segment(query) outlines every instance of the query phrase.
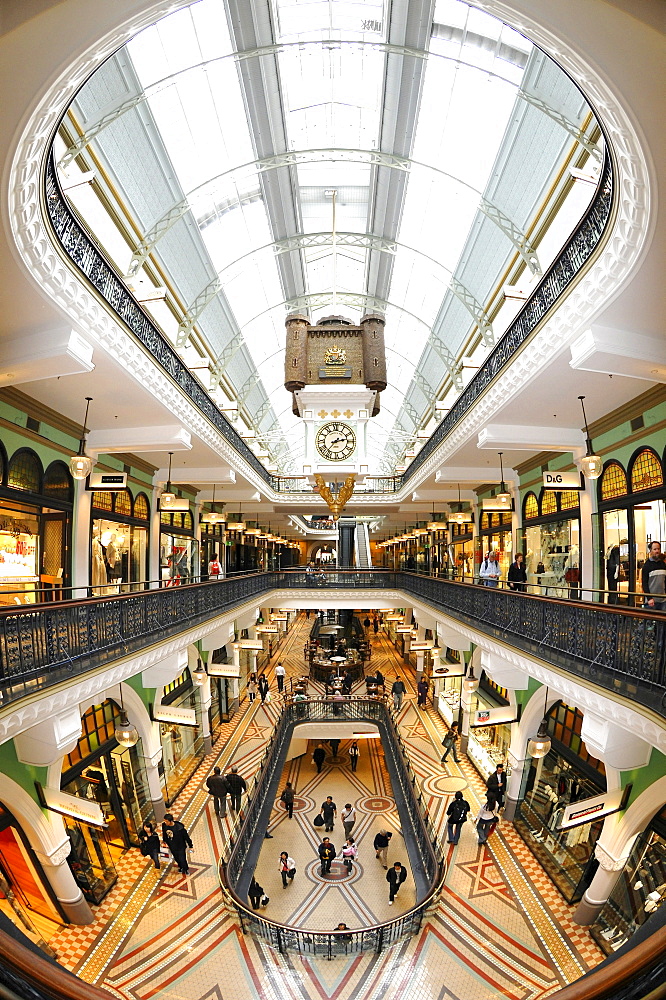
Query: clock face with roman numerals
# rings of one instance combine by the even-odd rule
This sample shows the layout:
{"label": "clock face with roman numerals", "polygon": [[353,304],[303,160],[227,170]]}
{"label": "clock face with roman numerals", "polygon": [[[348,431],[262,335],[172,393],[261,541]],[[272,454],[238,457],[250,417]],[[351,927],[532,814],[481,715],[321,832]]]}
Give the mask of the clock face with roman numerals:
{"label": "clock face with roman numerals", "polygon": [[347,423],[334,421],[326,423],[318,430],[315,443],[318,452],[325,460],[335,462],[342,461],[350,457],[356,449],[356,438],[353,430]]}

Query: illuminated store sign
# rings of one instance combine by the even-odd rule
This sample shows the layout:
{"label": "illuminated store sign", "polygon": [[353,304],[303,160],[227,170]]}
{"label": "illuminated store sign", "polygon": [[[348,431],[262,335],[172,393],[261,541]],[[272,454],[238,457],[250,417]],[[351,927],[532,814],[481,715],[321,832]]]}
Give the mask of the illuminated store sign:
{"label": "illuminated store sign", "polygon": [[44,807],[59,814],[70,817],[86,824],[106,829],[107,824],[105,821],[101,805],[95,801],[65,793],[59,790],[42,786],[39,782],[35,782],[38,796],[40,801]]}
{"label": "illuminated store sign", "polygon": [[581,474],[577,471],[572,471],[568,472],[543,472],[543,488],[558,491],[562,491],[575,490],[579,491],[584,490],[584,484],[581,483]]}
{"label": "illuminated store sign", "polygon": [[618,789],[572,803],[565,807],[559,829],[566,829],[583,825],[624,809],[633,785],[629,784],[623,789]]}

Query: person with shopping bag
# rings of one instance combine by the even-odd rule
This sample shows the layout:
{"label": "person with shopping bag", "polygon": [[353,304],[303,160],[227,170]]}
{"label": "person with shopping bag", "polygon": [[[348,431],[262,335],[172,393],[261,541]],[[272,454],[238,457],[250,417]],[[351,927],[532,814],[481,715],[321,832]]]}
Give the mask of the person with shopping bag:
{"label": "person with shopping bag", "polygon": [[282,878],[283,888],[287,888],[290,883],[293,882],[296,872],[296,864],[293,858],[290,857],[286,851],[280,853],[279,864],[279,869]]}
{"label": "person with shopping bag", "polygon": [[490,794],[486,802],[481,808],[475,819],[479,846],[485,844],[488,838],[493,831],[499,819],[499,811],[496,800]]}

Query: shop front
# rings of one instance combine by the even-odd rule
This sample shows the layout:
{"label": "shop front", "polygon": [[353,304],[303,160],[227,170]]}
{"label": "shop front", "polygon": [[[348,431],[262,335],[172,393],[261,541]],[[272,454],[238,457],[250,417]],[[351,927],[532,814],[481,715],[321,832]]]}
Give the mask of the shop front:
{"label": "shop front", "polygon": [[228,647],[224,646],[211,652],[208,662],[208,672],[210,680],[211,696],[211,706],[209,712],[211,734],[215,737],[216,731],[221,724],[230,720],[238,705],[238,700],[234,693],[235,687],[238,683],[238,670],[233,661],[233,657],[226,651]]}
{"label": "shop front", "polygon": [[558,491],[543,489],[539,498],[530,490],[523,499],[523,524],[518,550],[524,552],[527,575],[528,592],[548,596],[577,599],[580,593],[580,502],[578,490]]}
{"label": "shop front", "polygon": [[214,523],[203,523],[200,544],[200,578],[204,581],[209,579],[209,566],[216,558],[221,565],[224,576],[226,569],[225,544],[225,527],[224,522],[218,521]]}
{"label": "shop front", "polygon": [[651,448],[641,448],[634,454],[626,470],[620,462],[613,460],[607,462],[598,483],[599,512],[597,516],[598,521],[600,588],[607,591],[606,597],[607,603],[642,604],[641,591],[641,573],[651,542],[659,541],[664,551],[666,539],[666,496],[663,467],[658,455]]}
{"label": "shop front", "polygon": [[0,803],[0,911],[38,946],[49,953],[47,943],[64,921],[56,900],[41,872],[41,868],[28,841],[15,818],[5,806]]}
{"label": "shop front", "polygon": [[95,596],[131,591],[147,579],[147,562],[150,509],[147,496],[141,492],[134,499],[128,489],[116,491],[94,491],[92,497],[91,565],[91,585]]}
{"label": "shop front", "polygon": [[512,531],[512,513],[508,511],[485,511],[481,514],[480,523],[480,532],[477,539],[474,571],[477,575],[482,561],[488,552],[495,552],[500,566],[500,578],[505,581],[513,558]]}
{"label": "shop front", "polygon": [[637,839],[630,856],[607,902],[601,911],[594,925],[589,928],[594,939],[607,956],[623,945],[646,920],[666,904],[666,808],[662,808],[653,818],[648,827]]}
{"label": "shop front", "polygon": [[200,699],[197,688],[193,683],[188,669],[172,683],[165,686],[160,704],[155,706],[155,717],[160,723],[160,738],[163,752],[162,765],[167,805],[171,805],[198,765],[204,753],[204,742]]}
{"label": "shop front", "polygon": [[198,581],[201,564],[198,541],[194,536],[194,524],[191,512],[187,511],[162,511],[160,517],[161,526],[160,535],[160,566],[161,580],[164,586],[192,583]]}
{"label": "shop front", "polygon": [[141,742],[130,748],[120,746],[115,739],[114,732],[120,718],[120,708],[113,700],[88,708],[82,719],[82,735],[75,749],[64,759],[61,780],[61,790],[69,795],[99,803],[105,823],[104,828],[89,824],[77,817],[64,815],[64,819],[72,846],[69,862],[77,882],[89,902],[98,903],[117,880],[115,862],[123,851],[139,844],[138,833],[144,821],[154,819]]}
{"label": "shop front", "polygon": [[567,805],[598,796],[607,790],[604,763],[589,755],[581,738],[582,713],[559,701],[548,713],[548,727],[552,742],[551,750],[544,758],[532,761],[525,769],[514,825],[568,903],[579,902],[598,867],[593,850],[602,829],[603,819],[563,829],[561,825]]}
{"label": "shop front", "polygon": [[31,603],[40,600],[52,600],[62,596],[62,588],[69,583],[71,555],[70,539],[73,491],[73,483],[66,465],[59,461],[52,462],[44,471],[40,459],[31,449],[21,448],[8,460],[0,442],[0,604]]}
{"label": "shop front", "polygon": [[484,671],[481,676],[478,688],[473,698],[470,714],[467,754],[484,781],[496,770],[498,764],[504,765],[507,776],[510,772],[507,762],[509,745],[511,741],[511,724],[515,719],[515,712],[509,702],[507,690],[498,686],[486,676]]}

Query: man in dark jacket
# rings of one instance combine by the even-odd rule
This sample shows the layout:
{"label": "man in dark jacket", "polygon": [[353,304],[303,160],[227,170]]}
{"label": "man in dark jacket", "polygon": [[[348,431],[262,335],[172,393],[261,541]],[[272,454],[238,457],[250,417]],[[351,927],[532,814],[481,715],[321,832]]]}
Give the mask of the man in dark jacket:
{"label": "man in dark jacket", "polygon": [[457,764],[460,762],[457,751],[456,743],[459,739],[460,735],[457,722],[453,722],[447,734],[442,742],[442,746],[446,749],[441,759],[441,763],[445,763],[450,752],[452,752],[454,760]]}
{"label": "man in dark jacket", "polygon": [[326,757],[326,752],[324,748],[321,744],[318,744],[313,753],[313,761],[317,767],[317,772],[321,774],[322,767]]}
{"label": "man in dark jacket", "polygon": [[393,905],[394,898],[398,892],[400,887],[405,881],[407,877],[407,872],[405,867],[397,860],[391,869],[387,871],[386,878],[389,883],[389,905]]}
{"label": "man in dark jacket", "polygon": [[322,876],[328,873],[330,873],[332,860],[336,857],[336,850],[328,837],[325,837],[319,846],[318,853],[321,860],[321,868],[320,873]]}
{"label": "man in dark jacket", "polygon": [[253,909],[258,909],[260,905],[261,899],[264,894],[264,890],[253,875],[248,891],[248,896],[251,902]]}
{"label": "man in dark jacket", "polygon": [[177,865],[181,874],[189,874],[189,868],[186,853],[187,847],[192,848],[193,844],[185,826],[179,821],[175,821],[171,812],[164,815],[164,821],[162,825],[162,838],[164,843],[170,851]]}
{"label": "man in dark jacket", "polygon": [[509,588],[517,592],[526,592],[527,588],[527,575],[524,563],[524,557],[522,552],[517,552],[514,561],[509,568],[507,579]]}
{"label": "man in dark jacket", "polygon": [[374,838],[373,846],[376,852],[376,856],[382,863],[385,870],[387,869],[387,854],[390,840],[393,833],[381,830]]}
{"label": "man in dark jacket", "polygon": [[328,832],[332,831],[334,826],[334,821],[337,814],[337,807],[331,796],[328,796],[322,804],[320,812],[324,820],[325,826],[325,830]]}
{"label": "man in dark jacket", "polygon": [[400,710],[404,696],[406,692],[406,686],[400,677],[397,677],[396,681],[393,683],[391,691],[392,695],[393,695],[394,707],[396,711]]}
{"label": "man in dark jacket", "polygon": [[486,782],[486,787],[490,796],[496,799],[497,805],[501,807],[503,803],[507,785],[507,778],[502,764],[498,764],[495,772],[491,773]]}
{"label": "man in dark jacket", "polygon": [[225,780],[229,790],[231,809],[237,812],[241,806],[242,793],[246,791],[247,786],[245,781],[238,772],[238,768],[234,765],[225,777]]}
{"label": "man in dark jacket", "polygon": [[642,590],[645,596],[645,608],[660,611],[666,610],[666,567],[661,550],[660,542],[656,541],[650,544],[648,559],[644,562],[641,573]]}
{"label": "man in dark jacket", "polygon": [[223,818],[226,816],[226,799],[229,789],[225,778],[222,776],[220,767],[215,766],[213,772],[206,780],[206,786],[209,793],[213,796],[215,813]]}

